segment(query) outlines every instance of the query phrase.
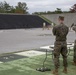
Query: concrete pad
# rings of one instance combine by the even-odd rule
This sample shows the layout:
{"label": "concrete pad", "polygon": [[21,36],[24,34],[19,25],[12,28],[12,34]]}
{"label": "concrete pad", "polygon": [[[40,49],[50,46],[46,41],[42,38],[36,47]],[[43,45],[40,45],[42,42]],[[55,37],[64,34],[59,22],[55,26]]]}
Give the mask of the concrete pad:
{"label": "concrete pad", "polygon": [[45,52],[43,52],[31,50],[31,51],[20,52],[18,53],[13,53],[15,54],[23,56],[27,56],[30,57],[40,55],[45,54]]}
{"label": "concrete pad", "polygon": [[4,63],[2,62],[0,61],[0,63]]}

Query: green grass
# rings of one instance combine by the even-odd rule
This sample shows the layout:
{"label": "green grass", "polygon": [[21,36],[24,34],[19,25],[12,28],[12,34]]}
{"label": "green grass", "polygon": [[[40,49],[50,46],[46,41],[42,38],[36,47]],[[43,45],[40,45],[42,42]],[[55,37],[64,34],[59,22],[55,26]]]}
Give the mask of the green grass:
{"label": "green grass", "polygon": [[43,19],[49,23],[51,24],[52,22],[48,19],[41,15],[38,16]]}
{"label": "green grass", "polygon": [[[50,24],[53,22],[41,15],[38,15],[38,16],[46,21]],[[56,25],[55,22],[54,25]]]}
{"label": "green grass", "polygon": [[[45,55],[39,55],[41,56],[37,56],[29,58],[25,58],[12,61],[4,63],[1,63],[0,66],[0,75],[53,75],[51,71],[42,72],[36,71],[36,68],[38,68],[42,67],[42,63],[45,57]],[[67,75],[76,75],[76,66],[73,66],[71,62],[72,60],[72,56],[73,58],[72,54],[71,57],[69,54],[68,60],[68,64],[69,62],[68,67],[68,74]],[[53,70],[54,69],[54,65],[52,60],[52,56],[50,56],[52,55],[48,56],[46,63],[45,61],[45,66]],[[60,58],[61,65],[59,69],[59,75],[65,75],[67,74],[62,73],[63,68],[62,63],[62,58]]]}

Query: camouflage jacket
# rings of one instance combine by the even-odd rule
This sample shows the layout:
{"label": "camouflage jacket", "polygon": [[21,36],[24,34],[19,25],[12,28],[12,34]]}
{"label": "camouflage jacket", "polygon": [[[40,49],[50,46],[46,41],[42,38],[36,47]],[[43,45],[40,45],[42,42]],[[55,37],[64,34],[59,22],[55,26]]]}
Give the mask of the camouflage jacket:
{"label": "camouflage jacket", "polygon": [[67,26],[62,23],[62,24],[55,26],[54,25],[52,32],[53,30],[53,35],[57,36],[56,37],[56,41],[66,41],[67,38],[66,37],[68,33],[69,29]]}

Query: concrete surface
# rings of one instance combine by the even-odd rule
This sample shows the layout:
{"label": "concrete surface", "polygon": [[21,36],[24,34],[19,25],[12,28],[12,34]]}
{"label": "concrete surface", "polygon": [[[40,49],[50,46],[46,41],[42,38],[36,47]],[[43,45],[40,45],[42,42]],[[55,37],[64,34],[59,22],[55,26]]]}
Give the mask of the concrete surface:
{"label": "concrete surface", "polygon": [[[19,51],[26,50],[30,50],[40,48],[42,46],[50,45],[54,44],[55,37],[52,35],[52,29],[49,30],[45,29],[47,30],[42,30],[42,28],[33,28],[35,29],[31,28],[33,29],[22,29],[8,30],[0,30],[0,54],[5,53]],[[76,40],[76,36],[74,32],[75,31],[70,31],[67,38],[68,40],[66,41],[70,42],[74,42],[75,38]]]}

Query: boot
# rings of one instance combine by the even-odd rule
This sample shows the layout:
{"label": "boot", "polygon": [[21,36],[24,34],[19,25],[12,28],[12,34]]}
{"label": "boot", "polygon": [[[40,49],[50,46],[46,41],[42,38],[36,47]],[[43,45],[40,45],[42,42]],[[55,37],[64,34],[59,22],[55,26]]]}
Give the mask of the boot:
{"label": "boot", "polygon": [[54,75],[58,75],[58,69],[55,69],[53,72]]}
{"label": "boot", "polygon": [[63,72],[63,73],[67,74],[67,67],[64,67]]}

